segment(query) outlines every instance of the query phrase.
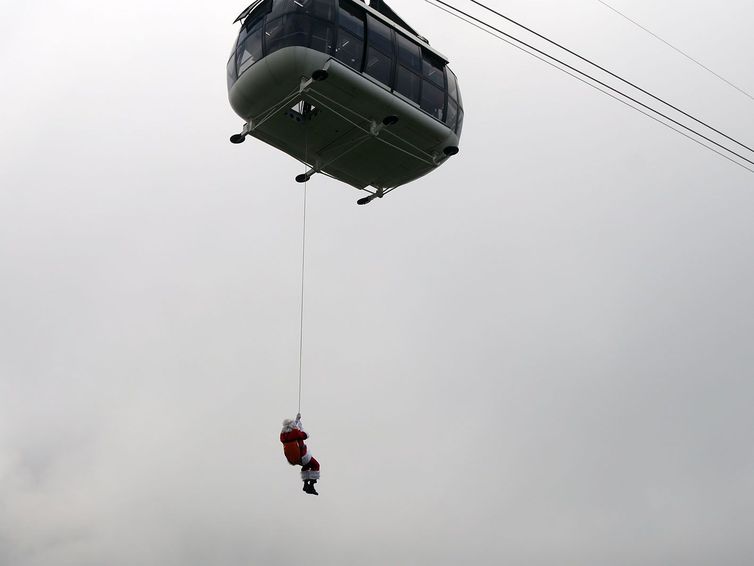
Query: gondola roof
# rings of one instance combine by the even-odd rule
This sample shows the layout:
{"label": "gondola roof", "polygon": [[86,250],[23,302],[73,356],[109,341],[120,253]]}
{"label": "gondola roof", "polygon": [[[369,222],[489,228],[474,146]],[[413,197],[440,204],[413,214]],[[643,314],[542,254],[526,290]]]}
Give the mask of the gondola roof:
{"label": "gondola roof", "polygon": [[[363,0],[349,0],[352,2],[357,3],[368,13],[384,22],[405,35],[414,37],[418,39],[424,44],[424,48],[440,58],[446,65],[449,61],[447,57],[432,47],[427,39],[419,34],[415,29],[410,26],[394,11],[389,6],[384,0],[370,0],[369,5]],[[242,22],[259,6],[266,0],[256,0],[244,10],[239,15],[234,21],[234,23]]]}

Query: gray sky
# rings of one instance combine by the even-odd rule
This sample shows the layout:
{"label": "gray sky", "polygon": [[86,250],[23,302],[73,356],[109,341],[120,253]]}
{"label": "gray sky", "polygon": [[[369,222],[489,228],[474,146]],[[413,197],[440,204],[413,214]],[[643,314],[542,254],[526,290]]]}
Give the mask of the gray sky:
{"label": "gray sky", "polygon": [[[416,0],[392,0],[394,8],[449,57],[460,81],[467,113],[461,154],[436,172],[367,207],[354,206],[358,193],[323,177],[310,182],[303,411],[312,451],[323,464],[319,499],[302,495],[298,471],[286,464],[277,438],[281,419],[296,412],[301,186],[292,182],[301,166],[255,139],[237,148],[226,140],[242,124],[226,103],[225,64],[236,30],[230,23],[245,5],[225,0],[213,2],[50,0],[43,3],[5,3],[0,28],[0,63],[5,75],[0,97],[0,562],[9,566],[194,566],[319,564],[722,565],[745,565],[754,561],[754,348],[754,176],[608,98]],[[754,141],[754,105],[742,96],[593,1],[513,0],[493,4],[749,142]],[[752,3],[616,0],[612,3],[749,91],[754,89]]]}

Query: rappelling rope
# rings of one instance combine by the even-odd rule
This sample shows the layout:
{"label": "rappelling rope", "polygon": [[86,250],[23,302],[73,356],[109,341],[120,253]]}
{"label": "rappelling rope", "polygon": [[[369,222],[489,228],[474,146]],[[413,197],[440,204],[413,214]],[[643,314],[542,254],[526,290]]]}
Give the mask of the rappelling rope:
{"label": "rappelling rope", "polygon": [[[308,178],[304,181],[303,200],[303,217],[302,240],[302,255],[301,278],[300,320],[299,368],[298,393],[298,413],[301,412],[303,353],[304,323],[304,300],[305,278],[306,231],[307,190]],[[305,157],[304,162],[305,168],[304,173],[306,174],[308,168],[307,164],[308,158],[308,131],[304,118]]]}

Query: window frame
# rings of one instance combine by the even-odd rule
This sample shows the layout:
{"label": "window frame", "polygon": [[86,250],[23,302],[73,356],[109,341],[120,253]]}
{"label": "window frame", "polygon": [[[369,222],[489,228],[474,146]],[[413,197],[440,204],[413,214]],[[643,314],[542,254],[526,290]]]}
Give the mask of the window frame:
{"label": "window frame", "polygon": [[[421,75],[422,81],[421,97],[420,106],[423,111],[437,120],[445,124],[445,120],[447,115],[448,97],[448,86],[446,73],[447,63],[439,57],[427,49],[422,49],[422,71]],[[424,107],[425,87],[429,86],[442,92],[443,98],[442,107],[437,109],[441,111],[441,116],[439,117],[433,114]],[[428,66],[440,71],[442,75],[442,84],[432,78],[431,74],[426,71]]]}
{"label": "window frame", "polygon": [[[366,13],[366,35],[364,55],[364,59],[362,67],[362,74],[386,88],[388,91],[392,92],[395,79],[396,57],[397,57],[395,35],[396,32],[394,28],[372,15],[374,14]],[[370,48],[390,60],[390,66],[388,82],[384,83],[378,78],[372,75],[367,72],[368,57]],[[373,34],[377,37],[376,27],[383,26],[389,33],[389,43],[392,53],[386,53],[370,39]],[[370,26],[370,21],[376,22],[378,26]]]}
{"label": "window frame", "polygon": [[[445,123],[458,135],[460,135],[463,125],[463,115],[464,117],[463,104],[460,89],[457,77],[453,71],[446,65],[445,70],[447,90],[447,96],[445,116]],[[456,115],[452,125],[447,122],[447,117],[451,102],[456,105]],[[450,91],[450,83],[452,82],[455,88],[455,97]]]}
{"label": "window frame", "polygon": [[[361,74],[364,68],[366,56],[366,38],[367,34],[366,11],[360,9],[352,3],[346,0],[339,0],[337,4],[338,6],[335,25],[336,29],[336,36],[332,56],[337,60],[350,68],[355,70]],[[338,57],[337,53],[341,37],[341,32],[361,42],[360,54],[357,66],[353,66]],[[355,19],[361,22],[360,37],[355,33],[356,29],[344,26],[341,20],[341,14],[344,12],[351,15]]]}
{"label": "window frame", "polygon": [[[255,21],[253,25],[248,29],[243,41],[238,43],[233,55],[235,59],[235,69],[236,81],[250,68],[265,56],[264,43],[264,32],[265,26],[264,17]],[[239,60],[241,50],[245,48],[246,44],[252,36],[258,32],[260,32],[260,40],[261,56],[250,65],[246,67],[241,71],[241,66]]]}

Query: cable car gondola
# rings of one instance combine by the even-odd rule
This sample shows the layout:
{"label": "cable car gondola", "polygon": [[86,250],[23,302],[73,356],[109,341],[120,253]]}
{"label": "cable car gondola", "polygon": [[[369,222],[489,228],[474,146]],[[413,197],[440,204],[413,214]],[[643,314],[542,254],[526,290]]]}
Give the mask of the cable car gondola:
{"label": "cable car gondola", "polygon": [[371,0],[369,5],[360,0],[256,0],[237,17],[241,29],[227,67],[230,106],[246,122],[241,133],[231,136],[232,143],[240,143],[251,135],[307,164],[308,171],[295,179],[303,183],[316,173],[323,173],[371,194],[358,202],[362,205],[432,171],[457,152],[464,117],[457,79],[448,66],[448,60],[397,15],[383,0]]}

